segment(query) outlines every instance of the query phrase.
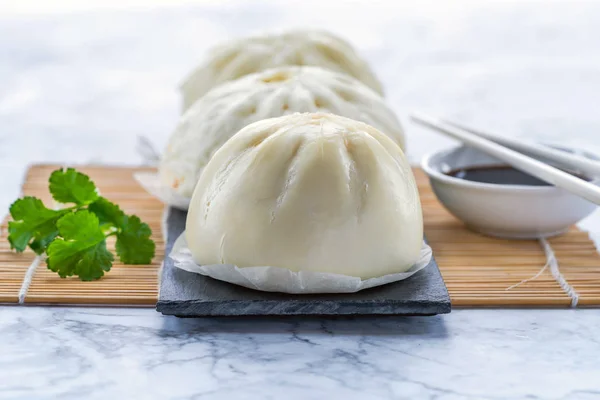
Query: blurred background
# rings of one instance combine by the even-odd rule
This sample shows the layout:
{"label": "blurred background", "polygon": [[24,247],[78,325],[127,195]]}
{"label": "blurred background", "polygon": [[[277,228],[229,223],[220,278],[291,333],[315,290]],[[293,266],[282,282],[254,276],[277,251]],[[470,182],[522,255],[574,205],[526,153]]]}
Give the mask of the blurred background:
{"label": "blurred background", "polygon": [[[420,110],[444,116],[509,135],[578,146],[600,153],[600,1],[468,1],[332,1],[102,0],[0,1],[0,210],[5,210],[17,194],[27,163],[38,162],[137,164],[142,160],[135,150],[137,135],[145,135],[161,150],[180,113],[180,98],[176,89],[186,75],[201,61],[206,50],[220,41],[248,34],[300,27],[325,28],[349,40],[369,62],[385,86],[387,102],[402,117],[408,110]],[[406,123],[409,156],[415,163],[425,153],[450,145],[450,140]]]}

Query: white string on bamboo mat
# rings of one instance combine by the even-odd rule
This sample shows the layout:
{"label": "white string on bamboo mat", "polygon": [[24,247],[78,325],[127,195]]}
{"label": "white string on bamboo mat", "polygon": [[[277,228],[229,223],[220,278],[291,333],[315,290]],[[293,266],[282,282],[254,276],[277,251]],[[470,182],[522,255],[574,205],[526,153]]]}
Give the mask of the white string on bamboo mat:
{"label": "white string on bamboo mat", "polygon": [[544,251],[547,260],[546,263],[540,271],[532,277],[524,280],[505,289],[508,291],[525,283],[526,283],[536,279],[543,274],[543,273],[548,267],[553,277],[560,286],[571,299],[571,307],[576,307],[579,300],[579,295],[575,289],[570,285],[560,271],[558,261],[554,252],[549,242],[544,238],[540,238],[539,241]]}
{"label": "white string on bamboo mat", "polygon": [[[27,293],[31,284],[36,271],[40,263],[44,260],[45,256],[43,255],[37,255],[33,260],[26,272],[18,295],[18,300],[19,304],[24,304]],[[54,200],[54,205],[53,209],[56,210],[60,209],[62,205]],[[66,168],[65,164],[61,168]]]}
{"label": "white string on bamboo mat", "polygon": [[34,259],[31,264],[28,268],[24,277],[18,296],[18,300],[19,304],[24,304],[26,295],[32,282],[33,277],[37,268],[43,259],[43,256],[38,255]]}

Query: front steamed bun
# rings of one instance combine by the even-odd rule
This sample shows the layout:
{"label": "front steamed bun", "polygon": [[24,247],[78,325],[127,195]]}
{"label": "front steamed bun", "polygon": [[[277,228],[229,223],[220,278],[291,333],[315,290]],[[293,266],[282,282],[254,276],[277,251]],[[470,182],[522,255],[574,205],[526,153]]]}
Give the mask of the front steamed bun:
{"label": "front steamed bun", "polygon": [[365,122],[377,128],[392,138],[402,147],[404,143],[404,134],[396,116],[387,106],[381,97],[358,81],[346,75],[316,67],[281,67],[247,76],[241,79],[227,83],[214,89],[197,102],[182,116],[178,125],[170,138],[159,167],[161,184],[172,189],[181,196],[190,197],[202,170],[214,152],[239,130],[251,123],[264,119],[300,112],[325,111]]}
{"label": "front steamed bun", "polygon": [[318,66],[350,75],[370,87],[375,91],[382,94],[381,85],[370,69],[368,65],[347,42],[329,32],[310,30],[300,30],[279,34],[249,37],[225,43],[212,49],[209,54],[206,61],[189,75],[182,85],[181,90],[183,97],[183,110],[187,109],[198,99],[212,88],[227,81],[237,79],[248,74],[262,71],[270,68],[282,66],[301,66],[305,65]]}
{"label": "front steamed bun", "polygon": [[233,264],[239,267],[266,266],[286,268],[293,271],[307,271],[343,274],[365,279],[406,271],[418,260],[423,240],[423,226],[420,200],[412,171],[401,148],[385,135],[365,123],[325,113],[307,113],[290,115],[256,122],[244,128],[217,151],[204,170],[192,197],[186,224],[186,239],[196,264]]}

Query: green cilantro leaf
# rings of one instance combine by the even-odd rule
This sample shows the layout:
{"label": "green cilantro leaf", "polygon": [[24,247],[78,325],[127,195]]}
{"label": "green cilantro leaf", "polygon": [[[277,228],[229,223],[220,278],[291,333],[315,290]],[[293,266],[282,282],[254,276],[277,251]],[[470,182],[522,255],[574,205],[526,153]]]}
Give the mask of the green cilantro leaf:
{"label": "green cilantro leaf", "polygon": [[88,210],[93,213],[97,216],[99,220],[101,225],[111,224],[118,228],[123,228],[126,224],[127,218],[124,212],[115,204],[103,197],[99,197],[96,201],[89,205]]}
{"label": "green cilantro leaf", "polygon": [[10,206],[10,214],[14,221],[9,222],[9,234],[8,239],[12,248],[20,252],[24,251],[30,240],[34,238],[42,244],[44,238],[49,237],[51,229],[50,226],[54,225],[60,216],[69,210],[52,210],[45,207],[41,200],[34,197],[27,196],[16,201]]}
{"label": "green cilantro leaf", "polygon": [[54,199],[61,203],[74,203],[78,205],[86,205],[95,201],[99,197],[95,185],[87,175],[79,172],[72,168],[65,169],[67,170],[60,169],[53,172],[50,177],[49,182],[49,189]]}
{"label": "green cilantro leaf", "polygon": [[9,210],[12,218],[15,220],[26,220],[37,223],[41,222],[45,222],[53,217],[57,215],[57,211],[46,208],[41,200],[37,198],[29,196],[27,196],[17,200],[11,205]]}
{"label": "green cilantro leaf", "polygon": [[149,264],[155,253],[155,243],[151,240],[151,228],[134,215],[128,216],[115,204],[103,197],[99,196],[95,185],[88,176],[71,168],[56,170],[50,175],[49,188],[54,199],[61,203],[73,203],[73,206],[59,210],[47,209],[39,198],[25,197],[14,202],[9,209],[13,220],[9,222],[9,234],[8,239],[12,248],[21,253],[28,246],[38,254],[46,253],[48,268],[63,277],[77,275],[82,281],[100,279],[111,267],[115,256],[107,249],[106,238],[116,234],[116,251],[122,262],[128,264]]}
{"label": "green cilantro leaf", "polygon": [[23,252],[26,248],[33,236],[34,232],[25,222],[21,221],[12,221],[8,223],[8,229],[9,233],[8,240],[10,244],[11,249],[14,249],[18,252]]}
{"label": "green cilantro leaf", "polygon": [[48,246],[47,253],[48,257],[47,262],[48,268],[63,277],[77,275],[82,280],[87,281],[101,278],[105,271],[109,271],[112,266],[113,256],[106,248],[105,236],[99,226],[98,217],[86,210],[82,210],[64,216],[58,220],[57,225],[61,238],[57,238]]}
{"label": "green cilantro leaf", "polygon": [[124,264],[149,264],[154,256],[155,252],[155,244],[150,238],[152,232],[149,226],[141,221],[136,215],[126,217],[126,224],[121,231],[117,233],[116,250],[119,257]]}
{"label": "green cilantro leaf", "polygon": [[39,255],[43,254],[46,250],[47,246],[58,236],[59,232],[56,226],[56,220],[54,219],[38,227],[35,234],[34,239],[29,245],[34,252]]}

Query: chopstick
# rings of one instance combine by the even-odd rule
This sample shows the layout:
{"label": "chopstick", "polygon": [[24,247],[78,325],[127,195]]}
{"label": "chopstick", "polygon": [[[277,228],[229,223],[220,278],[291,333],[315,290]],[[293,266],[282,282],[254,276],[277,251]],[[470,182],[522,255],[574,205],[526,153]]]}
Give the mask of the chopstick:
{"label": "chopstick", "polygon": [[542,162],[479,136],[443,122],[438,119],[422,114],[412,113],[411,117],[415,122],[452,137],[470,146],[478,149],[507,163],[515,168],[532,175],[540,179],[586,199],[591,202],[600,205],[600,188],[592,184]]}
{"label": "chopstick", "polygon": [[450,125],[505,146],[511,149],[537,156],[559,163],[566,168],[573,169],[590,177],[600,176],[600,161],[596,161],[574,154],[531,142],[523,141],[501,136],[494,133],[484,131],[480,129],[471,128],[464,125],[443,118],[442,121]]}

